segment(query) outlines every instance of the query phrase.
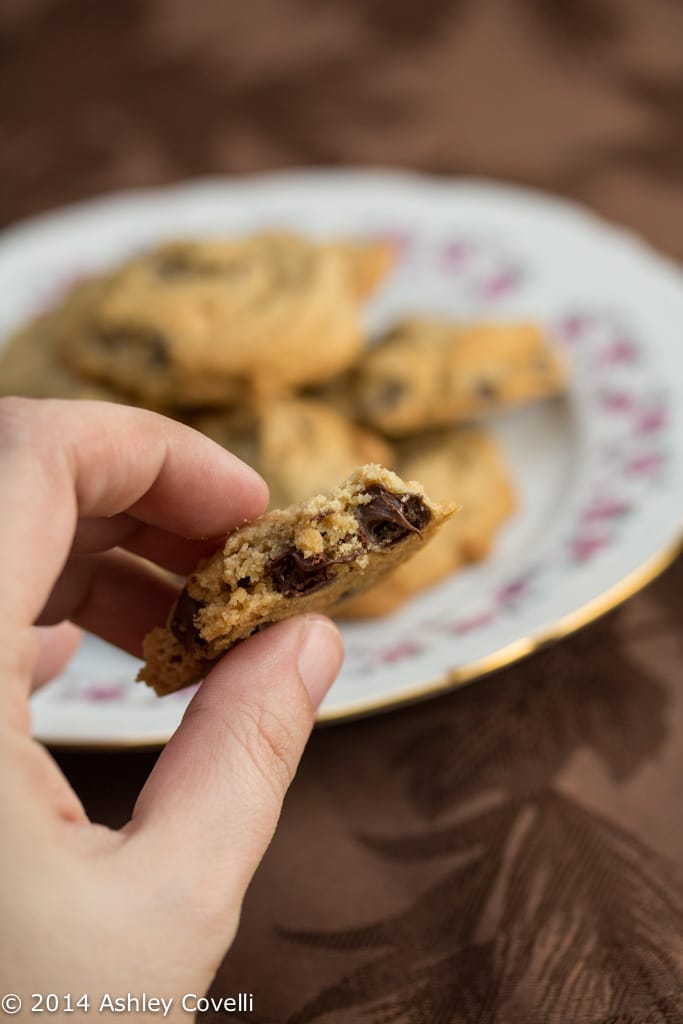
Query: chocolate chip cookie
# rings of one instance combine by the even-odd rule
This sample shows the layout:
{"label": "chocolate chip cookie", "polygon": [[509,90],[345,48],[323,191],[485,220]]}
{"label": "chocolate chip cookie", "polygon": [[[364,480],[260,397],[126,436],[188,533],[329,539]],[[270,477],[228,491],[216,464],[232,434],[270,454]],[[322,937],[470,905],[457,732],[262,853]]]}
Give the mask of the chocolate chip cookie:
{"label": "chocolate chip cookie", "polygon": [[338,481],[348,477],[356,467],[370,462],[388,466],[392,465],[394,456],[391,446],[379,436],[358,426],[330,407],[313,399],[290,397],[263,404],[257,409],[204,415],[192,420],[193,425],[251,465],[264,477],[270,489],[271,507],[280,508],[332,489]]}
{"label": "chocolate chip cookie", "polygon": [[505,408],[558,394],[565,387],[565,370],[561,360],[539,328],[531,323],[458,325],[444,320],[423,318],[402,321],[365,353],[346,382],[347,398],[361,420],[392,437],[405,436],[417,431],[482,417]]}
{"label": "chocolate chip cookie", "polygon": [[144,641],[145,665],[138,676],[162,695],[201,679],[215,662],[228,648],[265,626],[297,613],[328,608],[350,592],[367,588],[414,553],[449,519],[458,506],[431,502],[419,483],[407,483],[380,466],[368,465],[357,469],[349,478],[327,495],[320,495],[287,509],[271,511],[230,535],[222,549],[200,564],[188,579],[169,616],[167,627],[154,629]]}
{"label": "chocolate chip cookie", "polygon": [[233,241],[169,242],[128,262],[112,274],[97,304],[79,330],[63,334],[60,353],[76,370],[124,390],[142,401],[163,406],[229,407],[255,395],[271,395],[326,379],[348,367],[360,353],[363,335],[359,296],[368,277],[342,246],[317,244],[289,234],[264,234]]}
{"label": "chocolate chip cookie", "polygon": [[457,515],[442,526],[432,541],[406,564],[399,567],[371,589],[346,601],[334,610],[335,617],[345,618],[368,618],[390,613],[410,597],[441,580],[466,564],[482,560],[488,555],[498,531],[515,510],[516,502],[514,489],[498,446],[491,434],[481,428],[458,428],[425,435],[416,441],[404,442],[398,449],[398,469],[402,476],[419,479],[430,494],[442,501],[450,501],[456,496],[461,507]]}
{"label": "chocolate chip cookie", "polygon": [[56,352],[56,339],[61,334],[69,332],[78,321],[98,290],[98,283],[87,281],[74,286],[57,306],[26,323],[8,339],[0,354],[0,395],[12,395],[41,398],[45,397],[79,399],[94,399],[114,401],[126,401],[116,390],[85,376],[64,362]]}

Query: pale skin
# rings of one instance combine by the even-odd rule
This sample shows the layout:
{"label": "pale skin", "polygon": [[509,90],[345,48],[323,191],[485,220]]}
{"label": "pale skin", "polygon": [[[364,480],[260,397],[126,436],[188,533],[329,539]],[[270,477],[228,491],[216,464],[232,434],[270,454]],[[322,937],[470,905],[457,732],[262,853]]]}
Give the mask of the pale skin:
{"label": "pale skin", "polygon": [[[30,737],[29,692],[56,674],[76,649],[83,627],[139,656],[144,632],[164,620],[176,588],[137,556],[183,574],[228,531],[264,510],[268,490],[256,473],[202,435],[151,412],[98,403],[4,399],[0,401],[0,561],[3,583],[0,599],[0,992],[18,993],[25,1009],[13,1019],[36,1019],[28,1011],[31,993],[119,994],[144,992],[175,999],[167,1020],[192,1020],[178,1005],[183,993],[204,994],[236,931],[244,893],[274,831],[284,797],[312,727],[315,710],[337,673],[343,656],[340,636],[330,620],[314,615],[284,621],[247,640],[222,659],[203,682],[139,796],[130,822],[118,832],[92,823],[50,754]],[[74,1012],[63,1020],[100,1018]],[[131,1013],[125,1020],[151,1019]]]}

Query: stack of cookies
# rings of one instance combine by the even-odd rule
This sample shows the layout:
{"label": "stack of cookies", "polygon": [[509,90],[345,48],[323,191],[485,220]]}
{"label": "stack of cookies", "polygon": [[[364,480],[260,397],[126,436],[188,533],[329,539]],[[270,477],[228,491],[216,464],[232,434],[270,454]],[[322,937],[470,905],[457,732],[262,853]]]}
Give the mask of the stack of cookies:
{"label": "stack of cookies", "polygon": [[271,507],[282,508],[332,489],[358,467],[372,462],[395,470],[405,479],[419,481],[436,500],[463,506],[416,555],[373,588],[347,600],[336,609],[343,617],[370,617],[391,611],[412,595],[466,564],[486,557],[498,529],[515,509],[514,489],[494,438],[478,422],[504,408],[557,394],[564,388],[565,370],[541,331],[532,324],[460,324],[430,317],[405,319],[370,345],[363,331],[363,304],[391,269],[392,251],[382,243],[344,242],[317,243],[290,234],[270,233],[233,240],[168,242],[72,289],[59,305],[16,332],[0,358],[0,394],[112,400],[149,407],[193,425],[254,466],[271,486]]}

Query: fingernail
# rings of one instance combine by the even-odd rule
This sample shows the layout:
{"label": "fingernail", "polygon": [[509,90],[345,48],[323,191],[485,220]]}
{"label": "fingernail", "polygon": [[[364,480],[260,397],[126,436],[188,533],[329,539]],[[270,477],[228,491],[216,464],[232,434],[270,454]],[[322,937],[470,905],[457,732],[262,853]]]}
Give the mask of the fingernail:
{"label": "fingernail", "polygon": [[317,709],[339,671],[343,658],[343,644],[338,629],[330,620],[322,616],[310,615],[306,619],[299,651],[298,664],[299,673],[313,706]]}

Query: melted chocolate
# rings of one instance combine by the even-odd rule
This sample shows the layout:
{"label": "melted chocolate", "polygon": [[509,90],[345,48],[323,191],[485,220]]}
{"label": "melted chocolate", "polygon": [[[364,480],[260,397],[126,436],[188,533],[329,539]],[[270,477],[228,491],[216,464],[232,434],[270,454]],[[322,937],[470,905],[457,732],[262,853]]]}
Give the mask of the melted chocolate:
{"label": "melted chocolate", "polygon": [[350,561],[353,556],[337,559],[331,559],[325,555],[305,556],[293,546],[277,557],[269,561],[266,568],[272,579],[274,589],[287,597],[312,593],[326,586],[331,580],[330,567]]}
{"label": "melted chocolate", "polygon": [[374,485],[368,488],[368,493],[373,496],[369,502],[357,508],[356,515],[361,533],[367,544],[380,548],[392,546],[412,533],[420,534],[431,518],[431,513],[418,495],[397,495],[387,491],[379,485]]}
{"label": "melted chocolate", "polygon": [[195,623],[195,615],[202,609],[203,605],[191,597],[185,587],[181,592],[174,608],[169,627],[173,635],[181,644],[187,653],[194,653],[197,649],[204,646],[205,642],[200,635]]}

